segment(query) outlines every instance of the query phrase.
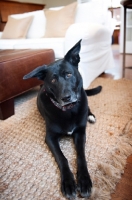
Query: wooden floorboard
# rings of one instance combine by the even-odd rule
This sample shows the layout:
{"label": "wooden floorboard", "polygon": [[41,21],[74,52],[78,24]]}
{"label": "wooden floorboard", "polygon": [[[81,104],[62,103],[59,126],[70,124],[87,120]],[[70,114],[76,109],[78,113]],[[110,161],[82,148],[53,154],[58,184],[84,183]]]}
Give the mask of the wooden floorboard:
{"label": "wooden floorboard", "polygon": [[[111,196],[111,200],[132,200],[132,155],[128,157],[126,166],[124,172],[120,181],[117,185],[115,191]],[[113,50],[114,59],[116,67],[119,69],[119,73],[121,73],[122,65],[122,56],[123,55],[119,54],[119,49],[114,47]],[[132,80],[132,69],[125,69],[125,78],[130,79]],[[126,56],[126,66],[132,66],[132,54]],[[102,74],[101,77],[108,78],[115,78],[110,74]]]}
{"label": "wooden floorboard", "polygon": [[130,164],[128,160],[131,160],[132,161],[132,155],[128,158],[127,162],[124,172],[124,174],[123,174],[121,179],[119,183],[117,184],[115,192],[112,194],[111,199],[114,200],[132,200],[132,162]]}

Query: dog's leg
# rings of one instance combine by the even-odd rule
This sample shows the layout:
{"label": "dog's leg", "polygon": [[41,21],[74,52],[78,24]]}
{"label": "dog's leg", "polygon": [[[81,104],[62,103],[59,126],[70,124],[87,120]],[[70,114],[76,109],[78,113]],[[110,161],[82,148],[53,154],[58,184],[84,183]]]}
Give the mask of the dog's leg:
{"label": "dog's leg", "polygon": [[88,108],[88,118],[87,118],[90,123],[95,123],[96,121],[96,117],[95,116],[91,111],[89,107]]}
{"label": "dog's leg", "polygon": [[[76,196],[76,186],[72,172],[70,170],[67,159],[66,159],[61,150],[59,144],[59,138],[58,138],[52,134],[51,133],[46,136],[46,142],[55,158],[56,161],[60,170],[61,176],[61,190],[64,196],[65,196],[70,199],[75,198]],[[56,135],[55,132],[54,135]],[[52,137],[50,136],[51,134],[52,136]]]}
{"label": "dog's leg", "polygon": [[88,172],[87,165],[85,157],[85,139],[86,141],[85,136],[86,138],[85,132],[85,128],[82,128],[78,129],[74,134],[73,132],[73,137],[76,148],[77,154],[77,182],[78,190],[80,193],[82,197],[89,197],[91,193],[92,184],[89,173]]}

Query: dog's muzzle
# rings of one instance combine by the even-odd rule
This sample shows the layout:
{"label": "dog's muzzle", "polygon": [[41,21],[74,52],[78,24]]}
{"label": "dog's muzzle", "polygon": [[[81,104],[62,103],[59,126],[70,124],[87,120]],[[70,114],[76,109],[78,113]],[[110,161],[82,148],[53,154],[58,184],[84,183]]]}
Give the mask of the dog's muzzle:
{"label": "dog's muzzle", "polygon": [[[56,101],[52,98],[50,97],[51,102],[58,108],[62,110],[63,111],[65,111],[73,108],[76,104],[76,102],[79,100],[75,97],[73,98],[72,96],[72,99],[70,95],[69,95],[67,96],[66,96],[61,99],[61,103],[60,103]],[[45,89],[43,89],[43,91],[46,95],[47,97],[48,95]]]}

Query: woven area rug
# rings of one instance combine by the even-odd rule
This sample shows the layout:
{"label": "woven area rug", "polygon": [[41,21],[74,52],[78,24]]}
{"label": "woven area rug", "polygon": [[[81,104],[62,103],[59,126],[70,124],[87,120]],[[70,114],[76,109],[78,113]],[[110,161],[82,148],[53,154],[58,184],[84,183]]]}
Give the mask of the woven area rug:
{"label": "woven area rug", "polygon": [[[24,101],[16,105],[16,114],[8,119],[0,122],[0,151],[1,161],[0,166],[1,180],[0,189],[1,195],[0,200],[17,200],[19,199],[24,200],[61,200],[65,199],[62,195],[60,189],[60,174],[56,163],[52,155],[44,141],[45,133],[45,123],[37,110],[36,103],[36,97],[28,98]],[[111,194],[114,190],[117,183],[120,179],[125,167],[127,157],[132,153],[132,81],[123,79],[117,80],[98,78],[91,85],[92,88],[98,85],[103,85],[103,91],[98,95],[89,98],[89,104],[92,111],[96,116],[97,122],[93,125],[88,123],[87,125],[86,156],[88,167],[93,183],[93,188],[90,200],[109,200]],[[74,149],[74,145],[71,138],[61,139],[60,145],[63,152],[67,158],[71,169],[75,176],[76,172],[76,153]],[[77,197],[78,200],[83,198]]]}

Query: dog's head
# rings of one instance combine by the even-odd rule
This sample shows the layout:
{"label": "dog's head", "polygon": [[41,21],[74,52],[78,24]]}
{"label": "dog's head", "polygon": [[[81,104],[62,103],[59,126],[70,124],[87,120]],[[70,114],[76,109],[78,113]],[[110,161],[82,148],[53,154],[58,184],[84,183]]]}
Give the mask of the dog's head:
{"label": "dog's head", "polygon": [[58,60],[53,63],[49,65],[44,65],[39,67],[32,71],[28,74],[23,77],[23,79],[28,79],[34,77],[44,81],[44,88],[48,95],[62,106],[69,105],[67,104],[75,103],[79,100],[82,87],[83,87],[82,80],[80,73],[78,71],[78,64],[80,60],[79,54],[81,46],[81,39],[76,45],[69,50],[63,59]]}

